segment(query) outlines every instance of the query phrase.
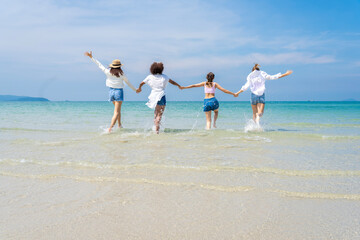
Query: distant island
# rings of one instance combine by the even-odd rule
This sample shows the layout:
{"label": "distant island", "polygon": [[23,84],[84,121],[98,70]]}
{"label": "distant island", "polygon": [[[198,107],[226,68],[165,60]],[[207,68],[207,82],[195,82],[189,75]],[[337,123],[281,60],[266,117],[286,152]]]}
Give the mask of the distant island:
{"label": "distant island", "polygon": [[51,101],[47,99],[46,98],[38,97],[19,96],[9,95],[8,95],[0,95],[0,101]]}

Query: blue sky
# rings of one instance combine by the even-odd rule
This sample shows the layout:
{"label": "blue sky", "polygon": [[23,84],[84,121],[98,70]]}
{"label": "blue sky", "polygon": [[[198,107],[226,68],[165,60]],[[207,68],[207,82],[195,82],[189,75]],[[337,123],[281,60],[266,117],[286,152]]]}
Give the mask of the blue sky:
{"label": "blue sky", "polygon": [[[107,101],[107,89],[105,85],[105,75],[83,53],[91,49],[95,57],[106,65],[116,58],[120,58],[124,65],[123,69],[131,82],[136,86],[147,76],[152,61],[162,61],[165,66],[165,74],[182,85],[202,82],[209,71],[215,72],[215,81],[231,91],[238,91],[244,83],[254,63],[260,63],[263,71],[273,74],[291,69],[295,72],[289,77],[267,83],[267,100],[341,100],[351,98],[360,99],[360,0],[330,1],[317,0],[313,1],[304,0],[290,1],[280,0],[196,1],[76,1],[52,1],[48,0],[20,1],[14,0],[1,3],[0,14],[1,37],[0,42],[0,94],[6,94],[45,97],[51,100],[64,100]],[[180,90],[170,85],[167,90],[167,100],[203,100],[203,89]],[[138,95],[129,88],[125,88],[125,99],[146,101],[149,90],[144,86],[144,91]],[[231,100],[248,101],[250,93],[249,89],[237,98],[218,92],[217,97],[221,100]]]}

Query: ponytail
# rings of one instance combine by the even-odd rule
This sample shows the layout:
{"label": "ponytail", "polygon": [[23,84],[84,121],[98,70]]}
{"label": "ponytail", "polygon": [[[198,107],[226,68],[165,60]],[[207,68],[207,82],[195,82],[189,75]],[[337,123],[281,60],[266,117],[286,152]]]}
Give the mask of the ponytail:
{"label": "ponytail", "polygon": [[212,83],[215,76],[214,73],[210,72],[209,72],[206,77],[207,79],[206,85],[210,87],[212,87]]}
{"label": "ponytail", "polygon": [[260,70],[259,66],[260,68],[260,65],[259,64],[255,64],[253,68],[252,67],[252,71],[256,70]]}

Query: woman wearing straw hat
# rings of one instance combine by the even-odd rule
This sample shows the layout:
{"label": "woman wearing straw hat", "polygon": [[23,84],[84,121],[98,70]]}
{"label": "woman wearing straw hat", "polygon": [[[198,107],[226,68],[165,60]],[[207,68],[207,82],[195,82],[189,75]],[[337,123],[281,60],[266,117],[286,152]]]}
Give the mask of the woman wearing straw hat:
{"label": "woman wearing straw hat", "polygon": [[109,87],[109,101],[112,101],[114,105],[114,112],[108,132],[110,133],[117,120],[119,128],[122,128],[121,119],[121,108],[123,100],[124,92],[123,94],[124,81],[132,90],[136,91],[135,87],[129,82],[127,78],[123,72],[121,68],[122,64],[121,64],[120,60],[116,59],[112,61],[112,62],[109,66],[109,68],[105,68],[99,61],[93,58],[92,51],[88,52],[85,52],[85,55],[91,58],[91,60],[97,64],[100,69],[104,72],[107,78],[106,81],[106,86]]}

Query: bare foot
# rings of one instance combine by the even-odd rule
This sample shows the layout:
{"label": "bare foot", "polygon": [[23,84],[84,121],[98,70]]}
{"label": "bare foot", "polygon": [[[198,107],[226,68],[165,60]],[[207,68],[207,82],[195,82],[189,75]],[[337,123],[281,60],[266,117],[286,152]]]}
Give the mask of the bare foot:
{"label": "bare foot", "polygon": [[108,133],[111,133],[112,129],[113,128],[108,128]]}
{"label": "bare foot", "polygon": [[122,125],[118,125],[118,128],[123,128],[123,126]]}
{"label": "bare foot", "polygon": [[214,125],[213,123],[213,128],[217,128],[215,123]]}

